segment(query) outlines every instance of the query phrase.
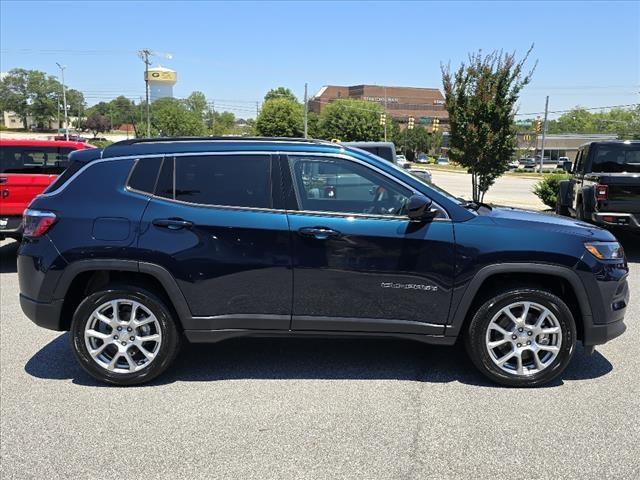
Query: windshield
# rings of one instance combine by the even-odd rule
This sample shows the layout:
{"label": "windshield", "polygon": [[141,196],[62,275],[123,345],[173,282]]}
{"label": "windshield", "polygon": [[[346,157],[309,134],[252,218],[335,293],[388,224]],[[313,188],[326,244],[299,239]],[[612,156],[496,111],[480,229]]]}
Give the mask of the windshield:
{"label": "windshield", "polygon": [[70,148],[50,147],[28,146],[6,146],[4,145],[0,147],[0,173],[29,174],[60,174],[68,165],[68,156],[72,149]]}
{"label": "windshield", "polygon": [[598,147],[593,159],[591,171],[595,173],[640,173],[640,144],[622,144],[618,145],[603,145]]}

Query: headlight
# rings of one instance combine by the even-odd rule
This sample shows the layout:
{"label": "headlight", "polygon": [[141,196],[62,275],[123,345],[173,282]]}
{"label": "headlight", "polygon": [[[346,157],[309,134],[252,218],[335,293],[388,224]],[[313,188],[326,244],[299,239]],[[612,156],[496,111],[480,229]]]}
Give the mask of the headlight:
{"label": "headlight", "polygon": [[593,255],[597,258],[601,260],[607,260],[620,259],[624,258],[624,252],[622,246],[617,242],[592,242],[588,243],[585,243],[585,248]]}

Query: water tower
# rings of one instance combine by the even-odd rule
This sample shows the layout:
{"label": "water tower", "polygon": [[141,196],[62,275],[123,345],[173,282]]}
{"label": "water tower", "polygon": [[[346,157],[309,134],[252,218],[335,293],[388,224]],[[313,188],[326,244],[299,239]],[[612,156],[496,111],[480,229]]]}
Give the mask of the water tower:
{"label": "water tower", "polygon": [[151,103],[160,98],[173,97],[173,87],[177,81],[177,73],[173,70],[160,66],[148,68],[148,77],[145,77],[149,84],[150,99]]}

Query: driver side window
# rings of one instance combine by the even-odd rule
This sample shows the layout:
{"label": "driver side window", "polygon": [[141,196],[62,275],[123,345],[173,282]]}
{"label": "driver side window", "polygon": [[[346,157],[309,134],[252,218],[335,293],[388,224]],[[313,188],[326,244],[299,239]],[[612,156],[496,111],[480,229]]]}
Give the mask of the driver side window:
{"label": "driver side window", "polygon": [[377,215],[402,215],[406,203],[412,192],[366,166],[340,158],[291,156],[289,158],[299,209],[307,211],[366,214]]}

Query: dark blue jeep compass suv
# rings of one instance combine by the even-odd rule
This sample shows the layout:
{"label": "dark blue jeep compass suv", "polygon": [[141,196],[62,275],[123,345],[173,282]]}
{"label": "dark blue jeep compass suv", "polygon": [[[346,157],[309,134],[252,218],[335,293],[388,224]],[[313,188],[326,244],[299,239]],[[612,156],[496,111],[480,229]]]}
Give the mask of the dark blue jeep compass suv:
{"label": "dark blue jeep compass suv", "polygon": [[556,216],[462,201],[367,152],[333,143],[295,139],[164,138],[118,142],[108,147],[71,153],[71,165],[24,213],[24,239],[18,257],[21,309],[38,325],[55,330],[70,330],[73,350],[83,368],[97,379],[116,384],[135,384],[151,380],[165,370],[174,359],[184,337],[191,342],[212,342],[243,335],[390,336],[449,346],[461,337],[476,367],[494,381],[507,386],[538,386],[558,376],[571,360],[578,340],[589,350],[621,334],[629,295],[625,255],[612,233],[588,224]]}

